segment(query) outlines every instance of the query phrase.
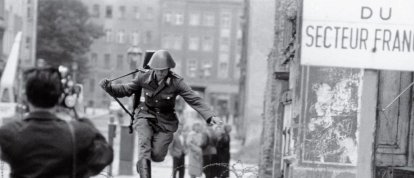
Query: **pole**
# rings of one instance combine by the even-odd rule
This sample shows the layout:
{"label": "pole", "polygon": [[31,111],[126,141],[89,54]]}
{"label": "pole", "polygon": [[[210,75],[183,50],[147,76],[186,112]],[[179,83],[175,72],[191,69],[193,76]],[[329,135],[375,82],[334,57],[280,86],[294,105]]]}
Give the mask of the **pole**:
{"label": "pole", "polygon": [[[115,119],[113,113],[112,115],[111,113],[110,118],[108,125],[108,142],[111,147],[113,147],[114,143],[114,139],[116,136],[116,125],[114,121]],[[111,163],[108,168],[108,176],[112,176],[112,174],[113,164]]]}
{"label": "pole", "polygon": [[[133,171],[134,145],[134,140],[135,136],[133,132],[132,123],[129,125],[123,124],[120,126],[121,130],[120,137],[121,135],[120,146],[120,154],[119,171],[119,175],[133,175]],[[133,121],[134,117],[132,113],[134,113],[135,112],[130,113],[119,101],[118,99],[114,97],[118,103],[120,103],[123,109],[128,113],[129,117],[131,117],[131,122]],[[133,75],[132,77],[133,79],[135,73],[139,71],[138,69],[134,72],[132,72],[124,76],[131,75]]]}
{"label": "pole", "polygon": [[121,135],[120,142],[120,149],[119,156],[120,154],[119,171],[119,175],[133,175],[133,168],[134,148],[134,134],[130,134],[129,131],[129,125],[120,125],[121,130],[120,137]]}
{"label": "pole", "polygon": [[248,64],[249,34],[250,12],[249,14],[250,8],[250,0],[244,0],[243,25],[242,23],[242,46],[240,64],[239,94],[238,117],[236,122],[237,132],[238,136],[244,139],[245,141],[246,133],[243,131],[245,130],[246,108],[246,96],[248,68]]}
{"label": "pole", "polygon": [[377,105],[378,79],[378,72],[373,70],[369,70],[365,69],[364,71],[363,78],[361,100],[361,105],[360,120],[359,127],[363,129],[359,129],[358,152],[358,159],[356,168],[356,178],[373,178],[375,174],[373,170],[375,161],[374,159],[375,155],[375,151],[374,147],[375,143],[375,137]]}

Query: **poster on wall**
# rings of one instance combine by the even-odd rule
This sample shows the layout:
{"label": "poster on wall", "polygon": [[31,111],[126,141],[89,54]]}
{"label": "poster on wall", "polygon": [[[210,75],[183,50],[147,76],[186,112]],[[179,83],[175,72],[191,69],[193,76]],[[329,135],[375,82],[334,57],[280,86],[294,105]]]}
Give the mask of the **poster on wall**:
{"label": "poster on wall", "polygon": [[410,0],[334,0],[305,0],[303,3],[303,21],[301,33],[302,38],[301,43],[301,65],[307,65],[362,68],[412,71],[414,71],[414,12],[411,7],[414,7],[414,1]]}
{"label": "poster on wall", "polygon": [[359,105],[358,96],[361,79],[361,70],[357,69],[339,68],[309,67],[307,72],[309,77],[306,79],[305,102],[303,106],[304,116],[304,126],[302,161],[304,163],[320,164],[356,166],[357,160],[357,150],[358,142],[357,138],[358,110]]}

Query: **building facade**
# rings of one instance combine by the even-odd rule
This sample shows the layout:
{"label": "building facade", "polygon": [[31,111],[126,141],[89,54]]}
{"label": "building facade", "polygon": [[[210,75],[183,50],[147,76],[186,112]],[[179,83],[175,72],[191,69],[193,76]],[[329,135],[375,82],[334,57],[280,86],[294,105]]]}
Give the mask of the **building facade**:
{"label": "building facade", "polygon": [[[184,77],[187,83],[194,89],[203,93],[206,99],[220,115],[229,119],[235,115],[237,106],[238,81],[240,74],[238,64],[240,57],[241,43],[241,28],[242,0],[204,0],[200,1],[184,0],[162,0],[158,1],[128,0],[120,2],[115,0],[82,0],[87,6],[94,22],[103,26],[106,35],[94,42],[88,55],[90,68],[90,77],[84,81],[85,100],[88,106],[97,107],[107,107],[112,99],[98,87],[98,82],[104,78],[110,78],[122,75],[133,69],[126,54],[128,48],[135,45],[143,51],[148,50],[165,49],[171,52],[177,66],[173,71]],[[117,82],[126,82],[132,78],[125,78]]]}
{"label": "building facade", "polygon": [[4,33],[6,28],[5,11],[5,0],[0,0],[0,17],[1,15],[0,22],[0,55],[1,53],[0,60],[0,77],[1,75],[1,74],[5,65],[5,60],[3,56],[3,46]]}
{"label": "building facade", "polygon": [[0,63],[0,70],[4,66],[6,62],[17,33],[22,31],[22,39],[20,53],[20,67],[25,68],[30,67],[34,65],[35,57],[36,41],[37,7],[37,0],[2,0],[0,3],[0,13],[1,17],[0,28],[0,38],[1,42],[0,51],[1,56]]}
{"label": "building facade", "polygon": [[286,0],[275,0],[276,6],[274,49],[268,60],[268,77],[265,95],[265,114],[259,170],[259,178],[339,178],[414,177],[414,145],[413,130],[414,124],[412,103],[413,91],[411,87],[413,80],[413,72],[408,72],[329,67],[304,66],[300,64],[301,59],[300,46],[301,39],[302,1]]}
{"label": "building facade", "polygon": [[3,59],[8,56],[14,41],[15,37],[18,32],[22,32],[22,39],[20,53],[21,67],[25,68],[33,66],[35,61],[36,38],[37,12],[37,0],[4,0],[4,18],[6,27],[4,32],[2,49],[3,51]]}
{"label": "building facade", "polygon": [[[159,2],[156,0],[147,1],[143,0],[126,0],[121,2],[116,0],[81,0],[88,8],[93,22],[103,27],[105,35],[93,43],[87,57],[89,59],[88,63],[90,68],[89,76],[84,81],[84,90],[85,96],[84,101],[87,106],[94,107],[108,107],[110,103],[111,99],[108,94],[103,91],[99,86],[99,81],[105,78],[112,78],[126,74],[129,71],[135,70],[138,66],[131,66],[131,60],[127,55],[127,51],[130,47],[135,45],[143,51],[155,49],[159,49]],[[130,77],[126,77],[115,82],[125,82],[132,79]],[[141,60],[136,63],[141,65]]]}
{"label": "building facade", "polygon": [[239,66],[242,34],[241,27],[241,18],[243,11],[243,1],[239,0],[161,0],[161,15],[160,48],[170,50],[177,64],[176,72],[185,78],[186,82],[196,90],[204,93],[205,98],[219,115],[227,121],[231,120],[238,113],[237,108],[238,83],[240,76],[240,70]]}

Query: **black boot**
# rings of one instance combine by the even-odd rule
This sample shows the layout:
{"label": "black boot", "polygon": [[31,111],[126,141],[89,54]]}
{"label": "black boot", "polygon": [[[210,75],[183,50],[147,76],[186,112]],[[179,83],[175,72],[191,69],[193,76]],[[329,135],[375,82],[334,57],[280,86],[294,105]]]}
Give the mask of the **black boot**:
{"label": "black boot", "polygon": [[139,172],[140,178],[151,178],[151,161],[147,159],[141,159],[143,160],[139,160],[136,165],[137,170],[138,174]]}

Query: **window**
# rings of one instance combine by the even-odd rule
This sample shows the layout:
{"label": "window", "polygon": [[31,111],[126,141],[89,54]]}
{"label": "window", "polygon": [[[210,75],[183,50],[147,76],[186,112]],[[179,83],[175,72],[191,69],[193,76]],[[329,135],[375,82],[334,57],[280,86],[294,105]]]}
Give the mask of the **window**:
{"label": "window", "polygon": [[98,57],[97,53],[91,53],[91,65],[96,65],[97,63]]}
{"label": "window", "polygon": [[179,50],[182,49],[182,45],[183,39],[181,38],[184,38],[180,35],[175,35],[174,38],[174,44],[173,49]]}
{"label": "window", "polygon": [[189,39],[189,50],[198,50],[199,48],[199,37],[195,36],[190,36]]}
{"label": "window", "polygon": [[27,36],[29,37],[26,37],[25,46],[28,50],[31,46],[31,40],[32,42],[31,37]]}
{"label": "window", "polygon": [[118,55],[117,58],[117,62],[116,66],[117,64],[116,68],[122,70],[123,68],[124,63],[122,62],[124,62],[123,57],[123,55]]}
{"label": "window", "polygon": [[104,61],[104,68],[106,69],[110,69],[110,54],[105,54]]}
{"label": "window", "polygon": [[183,13],[176,13],[175,16],[175,25],[183,25],[184,21],[184,17]]}
{"label": "window", "polygon": [[189,18],[189,25],[193,26],[197,26],[200,25],[200,14],[198,13],[190,13]]}
{"label": "window", "polygon": [[100,6],[98,4],[94,4],[92,8],[92,14],[91,12],[92,17],[99,18],[100,16]]}
{"label": "window", "polygon": [[228,38],[220,38],[220,51],[229,52],[230,50],[230,39]]}
{"label": "window", "polygon": [[222,29],[224,28],[220,29],[220,37],[224,37],[228,38],[232,35],[230,35],[231,33],[231,29]]}
{"label": "window", "polygon": [[167,24],[171,24],[173,20],[173,17],[171,12],[166,12],[164,15],[164,23]]}
{"label": "window", "polygon": [[189,77],[194,78],[196,77],[197,73],[197,61],[194,59],[189,59],[188,61],[188,65],[187,69],[188,69],[187,73]]}
{"label": "window", "polygon": [[181,60],[179,59],[174,59],[176,64],[175,68],[171,70],[173,70],[173,72],[175,72],[177,74],[181,75],[183,71],[182,70]]}
{"label": "window", "polygon": [[106,29],[105,32],[105,38],[106,42],[111,42],[112,40],[112,30],[110,29]]}
{"label": "window", "polygon": [[214,14],[210,12],[207,12],[203,14],[203,25],[206,26],[214,26],[215,21],[214,16]]}
{"label": "window", "polygon": [[239,29],[237,31],[237,38],[240,39],[242,38],[242,31],[243,30]]}
{"label": "window", "polygon": [[162,48],[167,49],[171,49],[173,47],[173,43],[172,36],[169,34],[164,34],[162,38]]}
{"label": "window", "polygon": [[120,19],[124,19],[125,17],[125,12],[126,14],[125,10],[126,12],[125,7],[126,6],[120,6],[119,9],[119,17]]}
{"label": "window", "polygon": [[229,69],[228,62],[219,62],[219,64],[218,77],[223,78],[228,78],[228,73]]}
{"label": "window", "polygon": [[230,57],[229,53],[225,52],[221,52],[219,55],[219,61],[222,62],[228,62],[230,58]]}
{"label": "window", "polygon": [[152,7],[147,7],[146,18],[146,20],[152,20],[154,17],[154,11]]}
{"label": "window", "polygon": [[89,87],[90,85],[89,90],[92,94],[95,90],[95,79],[91,78],[89,81]]}
{"label": "window", "polygon": [[112,8],[112,6],[107,6],[106,9],[106,18],[112,18],[113,13]]}
{"label": "window", "polygon": [[146,35],[145,42],[146,44],[150,44],[152,41],[152,31],[146,31]]}
{"label": "window", "polygon": [[125,43],[125,34],[124,30],[122,30],[118,32],[118,43],[122,44]]}
{"label": "window", "polygon": [[138,20],[139,18],[140,20],[140,14],[139,7],[135,6],[133,8],[134,15],[134,19]]}
{"label": "window", "polygon": [[27,9],[27,20],[30,21],[32,20],[32,10],[31,6],[28,6]]}
{"label": "window", "polygon": [[241,73],[240,68],[240,61],[241,55],[238,53],[236,53],[235,59],[235,63],[236,65],[234,67],[234,77],[235,79],[239,79],[240,77],[240,71]]}
{"label": "window", "polygon": [[223,78],[228,78],[229,72],[229,66],[230,54],[226,52],[221,52],[219,55],[219,60],[218,73],[218,77]]}
{"label": "window", "polygon": [[220,21],[221,28],[228,29],[232,28],[231,27],[231,13],[227,11],[223,12],[221,14],[221,23]]}
{"label": "window", "polygon": [[133,32],[132,35],[132,44],[134,45],[138,45],[140,40],[139,37],[139,33],[137,32]]}
{"label": "window", "polygon": [[203,77],[206,77],[207,78],[211,76],[211,72],[212,66],[211,61],[204,61],[202,67],[203,73]]}
{"label": "window", "polygon": [[212,51],[213,47],[213,40],[211,36],[204,36],[203,39],[202,47],[203,51]]}

